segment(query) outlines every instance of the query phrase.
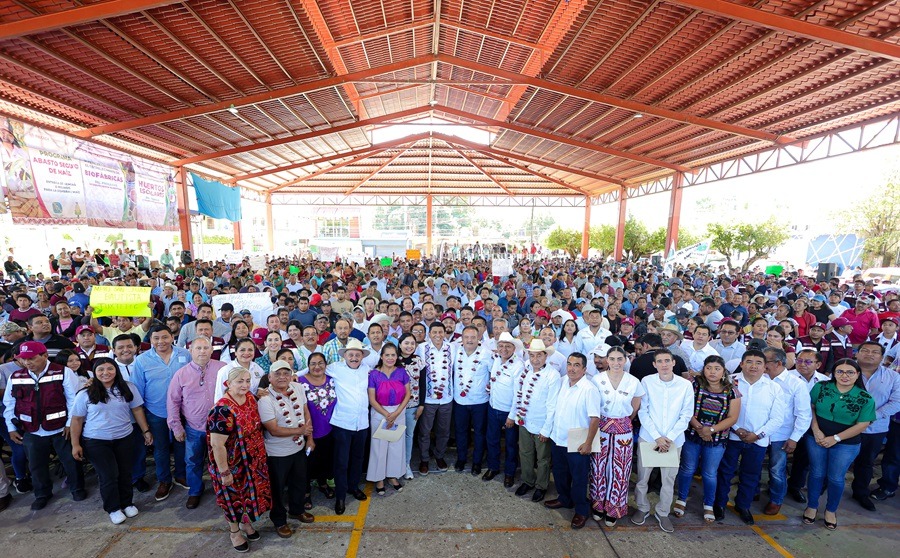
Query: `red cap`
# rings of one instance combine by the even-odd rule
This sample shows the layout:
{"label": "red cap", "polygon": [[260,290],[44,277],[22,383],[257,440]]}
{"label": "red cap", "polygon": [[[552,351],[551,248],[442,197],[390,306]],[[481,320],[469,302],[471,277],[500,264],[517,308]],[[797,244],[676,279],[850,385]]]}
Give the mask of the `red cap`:
{"label": "red cap", "polygon": [[20,358],[27,359],[47,353],[47,347],[42,343],[34,341],[29,341],[21,344],[18,351],[17,356]]}
{"label": "red cap", "polygon": [[831,323],[832,327],[836,329],[851,324],[851,323],[847,318],[839,317],[834,319]]}
{"label": "red cap", "polygon": [[550,321],[550,317],[549,313],[542,309],[536,312],[536,317],[542,317]]}
{"label": "red cap", "polygon": [[266,335],[270,332],[265,328],[257,328],[253,330],[251,336],[252,340],[258,345],[261,346],[265,344]]}
{"label": "red cap", "polygon": [[809,325],[810,329],[814,327],[819,328],[823,330],[827,330],[827,326],[824,323],[820,322],[816,322],[810,326]]}
{"label": "red cap", "polygon": [[95,333],[92,327],[88,325],[80,325],[76,330],[76,337],[85,331],[90,331],[91,333]]}
{"label": "red cap", "polygon": [[450,312],[446,312],[440,316],[440,321],[442,321],[446,319],[451,319],[455,322],[458,321],[456,316],[454,313]]}

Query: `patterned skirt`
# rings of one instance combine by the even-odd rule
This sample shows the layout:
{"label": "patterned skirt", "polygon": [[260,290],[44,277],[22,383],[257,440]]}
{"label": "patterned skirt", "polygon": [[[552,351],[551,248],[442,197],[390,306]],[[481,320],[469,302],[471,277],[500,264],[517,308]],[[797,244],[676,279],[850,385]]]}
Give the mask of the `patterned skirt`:
{"label": "patterned skirt", "polygon": [[601,437],[602,443],[601,450],[591,455],[591,471],[590,496],[593,510],[612,518],[621,518],[628,514],[628,492],[633,453],[633,431],[630,417],[614,419],[601,417],[597,436]]}

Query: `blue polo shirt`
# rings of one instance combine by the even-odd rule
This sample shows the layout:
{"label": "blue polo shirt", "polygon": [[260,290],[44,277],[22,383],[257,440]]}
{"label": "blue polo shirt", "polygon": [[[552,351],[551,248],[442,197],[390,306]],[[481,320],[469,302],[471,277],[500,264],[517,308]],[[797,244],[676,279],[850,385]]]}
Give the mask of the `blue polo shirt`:
{"label": "blue polo shirt", "polygon": [[169,384],[176,371],[188,364],[191,360],[190,351],[179,347],[174,347],[167,365],[154,349],[141,354],[136,358],[131,373],[131,380],[143,400],[147,411],[158,417],[167,418],[167,412],[166,403]]}

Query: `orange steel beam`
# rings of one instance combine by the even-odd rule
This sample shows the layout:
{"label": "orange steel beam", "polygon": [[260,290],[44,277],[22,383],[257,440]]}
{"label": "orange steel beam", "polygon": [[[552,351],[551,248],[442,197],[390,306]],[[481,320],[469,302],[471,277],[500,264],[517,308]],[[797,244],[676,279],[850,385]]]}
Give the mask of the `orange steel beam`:
{"label": "orange steel beam", "polygon": [[588,195],[588,192],[582,189],[555,178],[543,174],[530,169],[529,168],[502,157],[489,153],[478,151],[481,153],[497,161],[541,179],[546,180],[553,183],[583,195]]}
{"label": "orange steel beam", "polygon": [[627,218],[626,211],[627,194],[628,189],[624,186],[619,189],[618,212],[618,220],[616,230],[616,234],[614,246],[614,259],[620,262],[623,258],[625,227],[625,223]]}
{"label": "orange steel beam", "polygon": [[377,91],[370,93],[360,94],[357,98],[361,101],[369,99],[375,98],[394,93],[397,93],[411,89],[415,89],[423,86],[428,84],[411,84],[407,85],[393,88],[393,89],[381,91]]}
{"label": "orange steel beam", "polygon": [[776,14],[722,0],[671,0],[673,3],[721,16],[726,18],[783,32],[792,35],[810,39],[896,61],[900,61],[900,45],[822,25],[816,24],[786,16]]}
{"label": "orange steel beam", "polygon": [[431,17],[427,19],[387,28],[367,33],[362,34],[342,40],[333,41],[333,47],[336,48],[357,44],[370,40],[388,37],[392,35],[402,33],[407,31],[429,27],[434,24],[434,18]]}
{"label": "orange steel beam", "polygon": [[363,120],[305,133],[229,149],[195,156],[172,162],[175,166],[191,164],[213,159],[281,145],[298,141],[302,141],[355,129],[375,124],[379,124],[406,117],[430,112],[432,107],[424,106]]}
{"label": "orange steel beam", "polygon": [[237,108],[254,104],[312,92],[342,85],[348,83],[431,63],[435,58],[431,55],[424,55],[415,58],[351,73],[341,76],[334,76],[298,85],[268,91],[235,99],[193,107],[113,124],[98,126],[74,132],[77,137],[87,138],[104,134],[109,134],[123,131],[211,113],[229,109],[232,105]]}
{"label": "orange steel beam", "polygon": [[501,128],[563,144],[625,159],[637,162],[684,172],[688,171],[688,167],[658,159],[630,153],[626,151],[607,147],[584,141],[568,138],[507,121],[501,121],[487,118],[468,112],[439,105],[435,109],[457,117],[471,119],[482,125]]}
{"label": "orange steel beam", "polygon": [[534,87],[630,111],[720,131],[757,140],[780,144],[794,143],[796,139],[710,119],[599,93],[508,71],[461,58],[440,54],[439,61],[448,64],[525,84]]}
{"label": "orange steel beam", "polygon": [[494,32],[490,30],[473,26],[457,21],[450,22],[442,19],[440,25],[454,29],[481,35],[490,38],[531,49],[534,51],[540,51],[548,55],[552,53],[553,48],[536,43],[533,43],[511,36]]}
{"label": "orange steel beam", "polygon": [[177,174],[177,181],[176,196],[178,212],[181,245],[183,250],[188,250],[192,251],[192,235],[188,194],[187,177],[185,169],[182,165],[176,168]]}
{"label": "orange steel beam", "polygon": [[678,236],[680,224],[680,217],[682,201],[684,173],[676,173],[673,178],[667,227],[666,243],[664,249],[664,258],[677,249]]}
{"label": "orange steel beam", "polygon": [[[587,5],[587,0],[557,0],[557,5],[537,43],[543,50],[531,50],[520,73],[531,77],[539,75],[545,62],[544,52],[554,52],[569,30],[570,26],[577,21],[577,16]],[[499,120],[505,120],[527,90],[525,85],[517,85],[511,89],[508,98],[508,102],[501,107],[496,116]],[[563,18],[568,12],[569,16],[567,24],[561,24]],[[535,57],[535,53],[541,56]]]}
{"label": "orange steel beam", "polygon": [[233,250],[242,250],[242,242],[241,225],[240,221],[232,221],[233,229]]}
{"label": "orange steel beam", "polygon": [[590,233],[591,211],[591,201],[590,196],[585,195],[585,214],[582,234],[581,253],[582,258],[586,259],[588,258],[590,243]]}
{"label": "orange steel beam", "polygon": [[593,179],[598,181],[619,186],[624,185],[624,181],[614,177],[580,169],[572,168],[549,161],[538,159],[512,152],[501,150],[452,136],[439,133],[433,133],[432,137],[450,144],[454,144],[464,146],[468,149],[490,155],[495,155],[515,159],[528,164],[532,164]]}
{"label": "orange steel beam", "polygon": [[345,192],[345,195],[350,195],[373,178],[379,173],[407,151],[407,148],[404,148],[394,155],[393,155],[386,161],[381,164],[373,171],[351,188]]}
{"label": "orange steel beam", "polygon": [[336,164],[330,167],[321,169],[299,178],[286,182],[268,190],[269,194],[274,193],[283,189],[287,188],[322,175],[327,173],[382,153],[385,149],[378,150],[363,154],[348,160]]}
{"label": "orange steel beam", "polygon": [[[345,75],[349,73],[347,68],[339,51],[336,47],[334,39],[316,0],[300,0],[303,7],[308,16],[316,34],[321,42],[327,57],[331,63],[337,75]],[[364,108],[358,99],[359,95],[354,84],[345,82],[342,86],[356,109],[358,118],[365,118]]]}
{"label": "orange steel beam", "polygon": [[292,164],[251,173],[236,175],[225,181],[228,183],[233,184],[239,181],[249,180],[272,174],[293,170],[345,158],[352,157],[378,150],[382,150],[397,147],[418,141],[428,137],[429,133],[422,133],[354,150],[335,154]]}
{"label": "orange steel beam", "polygon": [[478,170],[493,183],[510,196],[516,195],[511,190],[490,174],[481,166],[468,156],[459,148],[451,144],[451,146],[454,150],[474,167]]}
{"label": "orange steel beam", "polygon": [[83,24],[174,4],[181,4],[185,0],[111,0],[106,2],[98,3],[33,17],[7,23],[0,24],[0,40],[10,39]]}

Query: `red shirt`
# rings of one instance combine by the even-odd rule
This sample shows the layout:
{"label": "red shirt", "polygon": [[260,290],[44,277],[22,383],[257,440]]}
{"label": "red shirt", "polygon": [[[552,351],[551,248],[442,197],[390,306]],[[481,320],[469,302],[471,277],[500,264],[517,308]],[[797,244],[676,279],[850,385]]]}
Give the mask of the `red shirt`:
{"label": "red shirt", "polygon": [[876,330],[880,330],[880,323],[877,315],[872,310],[866,310],[858,315],[853,307],[842,313],[840,317],[844,318],[851,322],[853,328],[848,337],[851,344],[857,345],[867,340],[872,329]]}

